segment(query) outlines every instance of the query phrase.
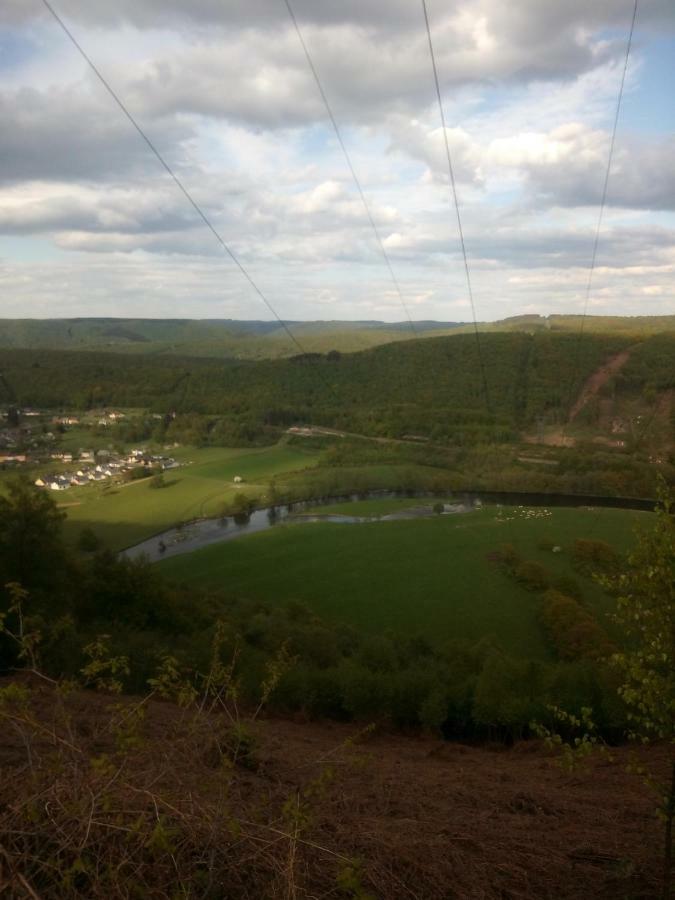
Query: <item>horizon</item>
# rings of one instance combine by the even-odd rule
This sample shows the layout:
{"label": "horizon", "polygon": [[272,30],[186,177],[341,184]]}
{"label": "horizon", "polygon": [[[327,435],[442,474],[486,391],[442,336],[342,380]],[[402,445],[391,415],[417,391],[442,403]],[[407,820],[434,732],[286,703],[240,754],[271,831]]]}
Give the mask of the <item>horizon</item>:
{"label": "horizon", "polygon": [[[5,316],[0,313],[0,322],[25,321],[119,321],[194,322],[253,324],[268,324],[283,329],[283,325],[322,324],[372,324],[390,326],[410,327],[410,320],[358,319],[284,319],[283,323],[273,318],[240,318],[209,316],[160,316],[106,315],[44,316]],[[591,319],[675,318],[675,312],[647,315],[642,313],[621,315],[602,313],[595,314],[578,312],[554,312],[542,314],[532,312],[506,316],[501,319],[483,320],[459,319],[451,320],[429,319],[413,319],[413,324],[420,325],[456,326],[490,325],[517,319],[535,319],[568,318]]]}

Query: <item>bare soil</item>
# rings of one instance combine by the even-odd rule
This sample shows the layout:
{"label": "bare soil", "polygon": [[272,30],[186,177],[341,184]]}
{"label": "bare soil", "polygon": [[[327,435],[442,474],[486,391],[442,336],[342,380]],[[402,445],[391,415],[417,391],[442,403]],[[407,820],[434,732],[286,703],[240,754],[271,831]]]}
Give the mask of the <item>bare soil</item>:
{"label": "bare soil", "polygon": [[[568,424],[573,422],[580,412],[601,389],[613,375],[617,373],[626,363],[633,349],[629,347],[609,359],[587,379],[571,409],[568,418]],[[565,428],[556,428],[541,436],[533,435],[526,435],[523,440],[528,443],[560,447],[573,447],[576,443],[575,438],[565,434]],[[607,444],[609,446],[622,446],[620,441],[610,442],[604,438],[600,438],[595,442]]]}
{"label": "bare soil", "polygon": [[[50,735],[56,706],[48,689],[39,700],[45,730],[32,745],[32,763],[27,764],[25,742],[16,729],[0,729],[0,895],[8,899],[107,896],[89,880],[78,894],[77,882],[52,884],[25,848],[55,843],[61,833],[71,836],[81,858],[97,854],[102,872],[130,865],[129,819],[169,822],[172,850],[155,847],[150,863],[136,854],[140,897],[177,897],[183,871],[198,856],[208,861],[209,892],[196,890],[184,896],[218,898],[306,898],[373,897],[382,900],[590,900],[647,900],[658,897],[661,838],[654,800],[637,776],[627,774],[630,748],[614,749],[612,759],[594,758],[587,770],[568,774],[540,742],[520,742],[513,747],[465,745],[343,724],[270,719],[254,723],[254,765],[232,765],[224,791],[214,742],[224,723],[214,716],[207,729],[186,726],[186,713],[169,703],[148,702],[142,743],[118,771],[88,773],[80,759],[114,752],[100,731],[110,717],[110,698],[81,692],[68,699],[71,717],[68,734],[80,747],[72,762],[48,768],[56,750]],[[666,769],[669,747],[640,750],[656,770]],[[45,835],[40,834],[44,806],[53,821]],[[94,803],[105,787],[106,805],[94,813]],[[49,866],[67,853],[50,848]],[[21,811],[29,806],[32,816],[22,819]],[[227,809],[227,828],[218,826]]]}
{"label": "bare soil", "polygon": [[609,359],[588,378],[570,411],[568,421],[571,423],[588,402],[594,397],[613,375],[620,371],[630,357],[633,348],[627,348]]}

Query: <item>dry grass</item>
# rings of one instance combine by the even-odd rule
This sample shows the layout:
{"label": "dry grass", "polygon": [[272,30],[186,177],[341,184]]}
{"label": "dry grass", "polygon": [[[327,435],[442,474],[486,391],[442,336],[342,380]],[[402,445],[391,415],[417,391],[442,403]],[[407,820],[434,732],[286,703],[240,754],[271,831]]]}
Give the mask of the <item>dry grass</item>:
{"label": "dry grass", "polygon": [[[595,898],[645,900],[658,896],[659,830],[652,803],[638,779],[625,773],[628,749],[618,750],[613,761],[595,759],[588,773],[566,774],[539,745],[525,742],[512,749],[471,747],[383,733],[359,733],[356,726],[264,720],[246,726],[221,709],[186,709],[153,699],[117,698],[77,690],[63,697],[52,687],[23,680],[17,683],[30,693],[5,693],[0,738],[0,896],[9,900],[61,898],[224,898],[235,900],[365,897],[419,900],[447,898],[562,900]],[[667,757],[658,746],[650,751],[652,765]]]}

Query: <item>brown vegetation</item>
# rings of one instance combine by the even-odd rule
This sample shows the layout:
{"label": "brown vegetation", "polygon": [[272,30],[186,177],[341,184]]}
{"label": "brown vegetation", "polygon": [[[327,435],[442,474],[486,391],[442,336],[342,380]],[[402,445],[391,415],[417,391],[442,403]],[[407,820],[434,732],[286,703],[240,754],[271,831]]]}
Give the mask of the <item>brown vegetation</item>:
{"label": "brown vegetation", "polygon": [[[4,719],[0,734],[0,895],[11,900],[30,898],[295,898],[455,898],[565,900],[576,898],[650,898],[658,896],[659,826],[639,778],[626,774],[627,747],[590,763],[590,772],[565,773],[540,743],[524,742],[511,749],[468,746],[374,732],[344,725],[312,725],[267,719],[242,728],[224,713],[158,701],[111,697],[79,690],[67,693],[24,680],[4,695]],[[652,765],[665,765],[666,747],[649,749]]]}
{"label": "brown vegetation", "polygon": [[550,589],[544,593],[540,616],[542,625],[558,658],[562,660],[593,659],[607,659],[616,649],[605,631],[579,601],[556,590]]}

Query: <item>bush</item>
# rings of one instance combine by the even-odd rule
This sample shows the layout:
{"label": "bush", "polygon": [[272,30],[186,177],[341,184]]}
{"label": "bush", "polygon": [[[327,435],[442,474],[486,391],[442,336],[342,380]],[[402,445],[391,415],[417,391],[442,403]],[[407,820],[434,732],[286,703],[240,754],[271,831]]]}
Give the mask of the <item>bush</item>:
{"label": "bush", "polygon": [[98,551],[101,546],[100,540],[90,527],[84,527],[79,534],[77,545],[79,550],[86,553],[92,553]]}
{"label": "bush", "polygon": [[544,594],[541,616],[542,625],[557,655],[561,660],[598,659],[607,658],[615,649],[606,632],[589,613],[573,598],[552,589]]}
{"label": "bush", "polygon": [[573,598],[578,601],[581,601],[583,597],[583,592],[579,583],[574,577],[567,575],[560,575],[553,580],[552,587],[561,593]]}
{"label": "bush", "polygon": [[550,585],[550,574],[544,566],[536,562],[528,561],[523,561],[516,566],[514,570],[514,577],[524,588],[530,591],[543,591]]}
{"label": "bush", "polygon": [[514,546],[509,543],[507,543],[500,546],[497,552],[497,557],[499,562],[508,569],[513,569],[520,563],[521,559]]}
{"label": "bush", "polygon": [[616,571],[620,561],[620,557],[612,547],[607,542],[599,540],[576,539],[573,546],[573,558],[575,567],[581,572],[588,574],[599,572],[606,574],[610,574]]}

